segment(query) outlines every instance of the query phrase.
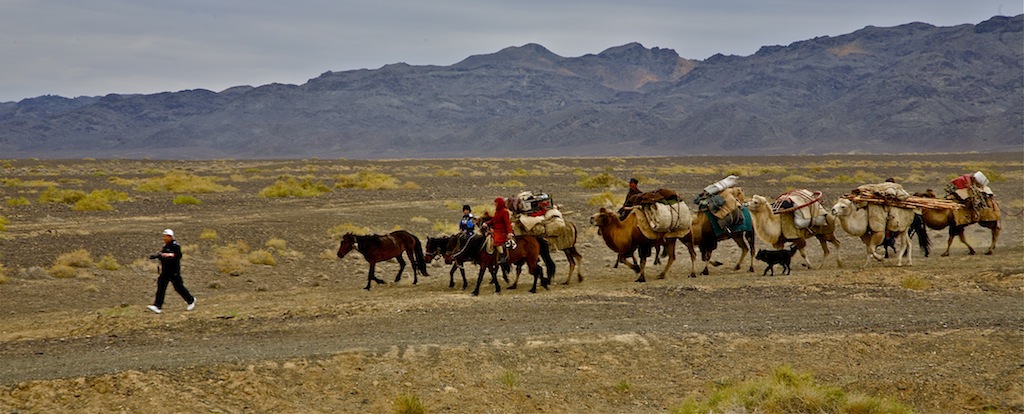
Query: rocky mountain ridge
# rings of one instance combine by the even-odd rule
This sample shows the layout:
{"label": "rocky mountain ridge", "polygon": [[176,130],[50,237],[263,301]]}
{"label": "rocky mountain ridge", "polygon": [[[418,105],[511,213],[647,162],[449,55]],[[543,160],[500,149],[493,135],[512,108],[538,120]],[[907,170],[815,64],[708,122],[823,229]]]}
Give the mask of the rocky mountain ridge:
{"label": "rocky mountain ridge", "polygon": [[950,152],[1020,151],[1024,140],[1024,16],[995,17],[979,24],[939,27],[917,22],[890,28],[868,27],[843,36],[820,37],[783,46],[765,46],[751,56],[714,56],[702,61],[686,60],[670,49],[650,48],[633,43],[574,58],[561,57],[536,44],[505,48],[493,54],[471,56],[451,66],[415,66],[398,63],[375,69],[325,73],[301,85],[240,86],[219,92],[192,90],[154,94],[69,98],[47,96],[0,104],[0,151],[5,157],[254,158],[340,157],[353,158],[585,156]]}

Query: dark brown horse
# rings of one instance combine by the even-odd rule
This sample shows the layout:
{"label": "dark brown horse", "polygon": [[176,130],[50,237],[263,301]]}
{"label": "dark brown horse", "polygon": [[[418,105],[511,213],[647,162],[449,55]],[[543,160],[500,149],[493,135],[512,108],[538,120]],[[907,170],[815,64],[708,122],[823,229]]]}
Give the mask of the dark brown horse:
{"label": "dark brown horse", "polygon": [[402,273],[406,265],[405,261],[402,256],[403,251],[407,255],[412,265],[414,274],[414,285],[418,283],[418,275],[417,270],[428,276],[421,242],[417,237],[406,231],[398,230],[385,235],[373,235],[361,236],[350,233],[343,234],[337,254],[338,258],[343,258],[354,248],[362,254],[364,258],[369,264],[368,280],[365,289],[369,291],[372,281],[383,285],[385,281],[375,276],[375,267],[376,263],[393,258],[397,260],[400,267],[395,278],[396,283],[400,281]]}
{"label": "dark brown horse", "polygon": [[449,289],[455,287],[454,274],[458,269],[461,274],[463,282],[462,290],[466,290],[468,282],[463,264],[452,260],[452,256],[461,249],[467,240],[463,233],[458,233],[452,236],[432,237],[428,237],[425,249],[425,262],[430,263],[436,255],[443,258],[445,264],[451,264]]}
{"label": "dark brown horse", "polygon": [[[538,282],[547,290],[550,282],[550,277],[554,272],[554,263],[550,257],[547,242],[543,239],[527,235],[515,236],[516,248],[508,250],[508,258],[506,263],[499,267],[497,253],[488,253],[485,245],[487,237],[483,236],[475,236],[469,240],[464,248],[453,256],[453,260],[461,262],[473,260],[480,266],[476,287],[472,293],[474,296],[478,295],[485,271],[490,271],[495,288],[495,293],[500,293],[501,288],[497,278],[497,272],[499,268],[506,274],[510,271],[510,264],[525,264],[534,278],[530,293],[536,293]],[[543,260],[548,269],[548,277],[544,276],[543,270],[539,264],[538,260]],[[517,280],[507,288],[514,290],[517,286]]]}

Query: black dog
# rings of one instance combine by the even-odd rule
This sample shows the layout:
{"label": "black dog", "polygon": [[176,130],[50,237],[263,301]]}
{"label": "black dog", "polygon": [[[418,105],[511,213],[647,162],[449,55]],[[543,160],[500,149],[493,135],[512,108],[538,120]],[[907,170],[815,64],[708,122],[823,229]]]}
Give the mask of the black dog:
{"label": "black dog", "polygon": [[790,264],[792,256],[794,255],[797,250],[795,243],[791,248],[779,250],[758,250],[755,258],[768,264],[763,273],[763,276],[767,274],[770,269],[773,277],[774,275],[774,264],[782,264],[783,274],[790,274],[791,270]]}

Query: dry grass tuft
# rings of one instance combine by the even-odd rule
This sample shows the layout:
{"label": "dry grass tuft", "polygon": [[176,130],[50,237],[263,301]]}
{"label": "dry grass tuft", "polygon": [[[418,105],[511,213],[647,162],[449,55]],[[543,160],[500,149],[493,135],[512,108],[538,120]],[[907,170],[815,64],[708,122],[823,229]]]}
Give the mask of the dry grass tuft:
{"label": "dry grass tuft", "polygon": [[145,179],[135,188],[141,192],[156,192],[189,193],[195,194],[200,193],[222,192],[237,191],[237,188],[227,185],[223,185],[216,183],[222,178],[216,177],[209,177],[193,175],[180,172],[170,172],[162,176]]}
{"label": "dry grass tuft", "polygon": [[278,180],[272,185],[264,188],[257,194],[261,197],[314,197],[322,195],[331,191],[331,189],[320,181],[314,183],[308,178],[300,178],[292,176],[285,176]]}
{"label": "dry grass tuft", "polygon": [[624,180],[607,173],[602,173],[594,176],[587,176],[585,175],[580,177],[576,184],[581,187],[589,189],[610,188],[621,188],[628,187],[628,183]]}
{"label": "dry grass tuft", "polygon": [[101,269],[113,271],[118,270],[120,266],[111,254],[107,254],[102,256],[96,264],[97,267]]}
{"label": "dry grass tuft", "polygon": [[401,394],[395,398],[394,405],[394,414],[423,414],[427,412],[425,407],[417,395],[413,395]]}

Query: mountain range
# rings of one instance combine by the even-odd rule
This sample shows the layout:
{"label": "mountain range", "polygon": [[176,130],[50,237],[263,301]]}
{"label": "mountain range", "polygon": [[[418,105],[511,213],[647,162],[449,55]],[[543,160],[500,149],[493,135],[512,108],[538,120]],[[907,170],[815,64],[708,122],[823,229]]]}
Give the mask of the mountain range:
{"label": "mountain range", "polygon": [[152,94],[68,98],[49,95],[0,104],[0,153],[3,157],[211,159],[216,158],[387,158],[797,154],[1021,151],[1024,147],[1024,14],[949,27],[915,23],[886,28],[869,26],[846,35],[819,37],[782,46],[765,46],[751,56],[716,55],[704,60],[683,59],[673,50],[632,43],[577,57],[560,57],[537,43],[505,48],[495,53],[471,56],[451,66],[392,64],[378,68],[325,73],[300,85],[278,84],[233,87],[220,92],[199,89]]}

